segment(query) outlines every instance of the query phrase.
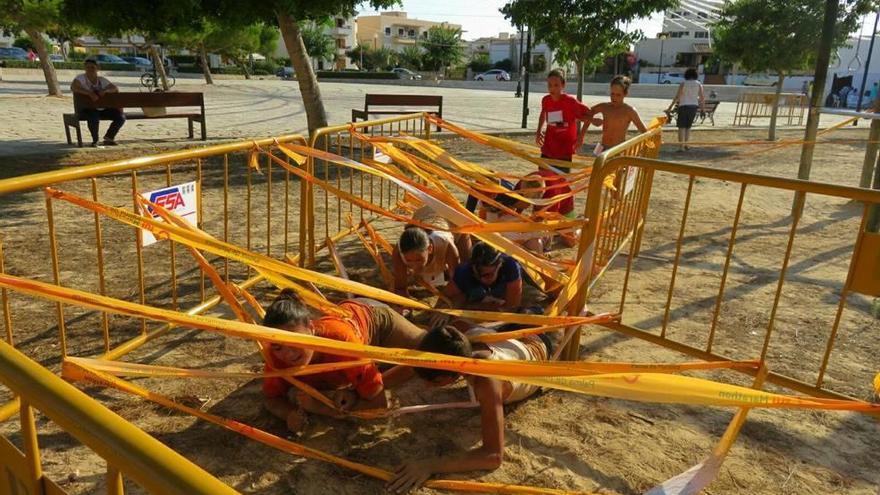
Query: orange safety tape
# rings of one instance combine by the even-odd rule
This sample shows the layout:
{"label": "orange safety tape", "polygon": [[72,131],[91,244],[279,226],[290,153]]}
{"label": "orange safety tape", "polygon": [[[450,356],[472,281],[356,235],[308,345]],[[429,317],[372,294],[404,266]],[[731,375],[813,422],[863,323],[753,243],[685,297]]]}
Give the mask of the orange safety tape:
{"label": "orange safety tape", "polygon": [[295,333],[202,315],[193,315],[139,304],[0,273],[0,286],[46,299],[107,312],[162,321],[238,337],[290,345],[352,358],[366,358],[393,364],[441,369],[540,386],[579,393],[639,401],[735,407],[792,408],[859,411],[880,414],[880,405],[853,400],[838,400],[777,394],[691,377],[658,373],[607,373],[586,376],[579,368],[580,363],[482,360],[402,349],[383,348]]}
{"label": "orange safety tape", "polygon": [[[308,458],[325,461],[385,481],[392,479],[393,472],[352,461],[293,442],[246,424],[199,410],[176,402],[169,398],[136,385],[77,363],[66,361],[62,371],[64,377],[69,380],[76,381],[113,388],[154,402],[168,408],[181,411],[232,431],[281,451]],[[486,493],[552,495],[571,493],[558,490],[496,483],[487,483],[453,480],[429,480],[425,483],[426,487],[437,489]]]}

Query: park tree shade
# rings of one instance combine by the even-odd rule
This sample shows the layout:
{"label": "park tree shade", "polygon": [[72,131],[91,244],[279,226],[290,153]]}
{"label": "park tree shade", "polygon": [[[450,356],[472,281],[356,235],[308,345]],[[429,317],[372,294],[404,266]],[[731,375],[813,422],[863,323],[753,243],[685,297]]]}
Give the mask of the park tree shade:
{"label": "park tree shade", "polygon": [[132,35],[142,35],[146,42],[144,47],[150,55],[164,89],[169,89],[163,63],[156,47],[163,37],[173,32],[184,29],[199,29],[202,19],[199,0],[177,0],[173,2],[160,2],[141,0],[65,0],[63,14],[83,25],[93,34],[99,37],[128,37],[130,40]]}
{"label": "park tree shade", "polygon": [[328,17],[337,15],[348,17],[355,15],[359,5],[364,4],[376,9],[388,8],[400,2],[396,0],[370,0],[366,2],[355,0],[268,0],[257,2],[246,0],[203,0],[204,9],[212,15],[222,18],[234,16],[251,21],[261,21],[278,25],[294,70],[297,76],[297,81],[306,112],[309,132],[312,133],[319,128],[327,126],[327,118],[316,76],[309,60],[309,55],[302,36],[302,21],[320,21]]}
{"label": "park tree shade", "polygon": [[[725,5],[712,29],[714,50],[722,61],[738,63],[750,72],[776,72],[778,76],[776,87],[776,98],[771,115],[768,140],[775,140],[779,100],[785,76],[795,70],[806,69],[815,64],[821,38],[825,7],[825,0],[790,0],[783,2],[775,0],[737,0]],[[849,1],[849,8],[838,10],[832,46],[832,50],[845,44],[849,34],[858,28],[860,16],[868,12],[876,2],[869,0]]]}
{"label": "park tree shade", "polygon": [[61,96],[62,94],[55,70],[50,58],[43,35],[47,31],[57,28],[61,23],[62,16],[60,11],[64,0],[0,0],[0,29],[12,32],[25,31],[36,50],[45,78],[49,96]]}
{"label": "park tree shade", "polygon": [[628,33],[620,28],[623,24],[640,17],[646,17],[655,12],[677,6],[678,0],[512,0],[499,10],[516,26],[528,26],[537,41],[544,41],[555,53],[556,63],[574,62],[578,75],[577,99],[582,99],[583,75],[586,68],[600,64],[607,55],[624,50],[643,35],[640,31]]}

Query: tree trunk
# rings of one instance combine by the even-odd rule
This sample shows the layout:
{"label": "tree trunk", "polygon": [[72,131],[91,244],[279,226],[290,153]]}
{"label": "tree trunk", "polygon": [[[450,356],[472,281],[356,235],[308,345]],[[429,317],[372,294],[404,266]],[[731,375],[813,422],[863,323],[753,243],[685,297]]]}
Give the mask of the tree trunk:
{"label": "tree trunk", "polygon": [[582,101],[583,93],[584,73],[583,60],[579,60],[576,62],[577,78],[577,92],[576,96],[578,101]]}
{"label": "tree trunk", "polygon": [[233,58],[235,65],[241,69],[246,80],[251,80],[251,75],[248,66],[247,62],[243,61],[237,57]]}
{"label": "tree trunk", "polygon": [[62,96],[62,94],[54,66],[49,58],[49,55],[41,33],[32,29],[25,29],[26,33],[36,48],[47,85],[49,96]]}
{"label": "tree trunk", "polygon": [[769,128],[768,141],[776,141],[776,131],[777,119],[779,108],[783,83],[785,76],[784,71],[779,71],[774,103],[772,110]]}
{"label": "tree trunk", "polygon": [[147,50],[150,57],[153,62],[156,72],[160,79],[163,90],[166,91],[169,89],[164,64],[154,44],[149,44]]}
{"label": "tree trunk", "polygon": [[206,81],[206,84],[211,85],[213,84],[213,80],[209,65],[205,47],[204,44],[200,44],[199,49],[199,54],[204,76]]}
{"label": "tree trunk", "polygon": [[316,129],[327,126],[327,116],[322,100],[319,86],[314,72],[308,59],[308,55],[303,42],[298,24],[288,13],[277,12],[280,30],[293,67],[296,75],[307,117],[309,134],[313,133]]}

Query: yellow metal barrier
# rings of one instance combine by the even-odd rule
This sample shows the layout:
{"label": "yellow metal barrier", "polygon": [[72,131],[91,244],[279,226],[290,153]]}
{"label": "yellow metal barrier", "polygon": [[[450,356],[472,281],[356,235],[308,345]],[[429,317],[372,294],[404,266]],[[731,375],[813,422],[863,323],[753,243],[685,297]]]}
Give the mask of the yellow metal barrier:
{"label": "yellow metal barrier", "polygon": [[[223,301],[206,284],[204,275],[188,257],[178,257],[172,242],[142,249],[141,233],[104,222],[96,215],[83,215],[43,197],[42,186],[55,185],[116,204],[133,205],[132,195],[192,181],[197,183],[198,226],[222,239],[231,240],[283,258],[297,242],[295,202],[290,201],[291,175],[268,161],[259,173],[254,171],[250,158],[256,148],[274,154],[278,143],[307,144],[302,136],[291,135],[275,138],[240,142],[89,165],[0,180],[0,201],[4,206],[4,215],[0,219],[0,272],[17,274],[95,290],[102,294],[122,293],[127,298],[202,315]],[[14,298],[4,289],[0,293],[0,313],[6,341],[47,367],[56,367],[67,353],[99,355],[114,360],[169,332],[173,325],[148,326],[145,319],[138,322],[111,320],[106,313],[76,311],[54,304],[57,334],[45,326],[45,308]],[[21,390],[11,387],[10,391],[0,390],[7,402],[0,407],[0,421],[4,421],[21,411],[23,433],[30,423],[26,418],[35,399],[17,396]],[[247,289],[263,280],[248,269],[222,258],[213,260],[225,278]],[[35,479],[37,471],[14,460],[8,439],[0,437],[0,447],[18,479]],[[108,485],[113,493],[120,477],[111,471]],[[6,380],[6,369],[0,369],[0,382]],[[259,225],[254,218],[265,216],[265,224]],[[34,226],[44,233],[35,235]],[[7,486],[19,486],[12,481]]]}
{"label": "yellow metal barrier", "polygon": [[[738,99],[734,118],[734,126],[751,126],[753,118],[771,118],[773,106],[777,98],[776,93],[742,93]],[[807,95],[799,94],[783,93],[778,96],[781,99],[778,110],[777,118],[780,123],[784,121],[786,125],[802,125],[804,116],[809,103]]]}
{"label": "yellow metal barrier", "polygon": [[[840,198],[863,203],[859,230],[854,233],[855,239],[847,277],[841,291],[833,323],[822,346],[816,351],[823,355],[819,367],[812,370],[816,381],[808,382],[775,372],[768,374],[768,382],[802,393],[825,398],[852,398],[841,392],[830,389],[824,384],[830,356],[834,348],[842,315],[850,293],[857,290],[868,295],[880,291],[880,273],[870,270],[876,263],[876,252],[869,255],[864,253],[880,243],[866,228],[868,213],[872,206],[880,205],[880,191],[716,169],[619,154],[613,148],[607,156],[597,159],[598,179],[628,169],[636,168],[646,177],[653,177],[654,172],[664,172],[688,178],[688,185],[677,235],[669,285],[667,290],[659,334],[626,323],[626,299],[632,290],[629,285],[633,262],[638,254],[642,229],[630,245],[620,295],[618,308],[623,317],[622,323],[605,324],[608,328],[700,359],[716,361],[733,359],[713,350],[720,310],[723,302],[739,224],[742,217],[744,196],[749,187],[758,186],[798,193],[804,199],[808,194]],[[698,179],[725,181],[739,186],[739,198],[732,224],[718,291],[712,312],[711,323],[706,329],[706,345],[701,347],[672,337],[668,331],[677,271],[681,263],[684,235],[695,184]],[[599,224],[591,221],[581,237],[580,252],[587,257],[584,270],[586,281],[568,307],[571,312],[591,303],[591,290],[596,280],[595,273],[606,266]],[[761,346],[750,356],[773,368],[768,351],[774,332],[780,300],[791,258],[793,244],[797,235],[800,216],[791,219],[786,249],[778,266],[779,275]],[[587,218],[597,218],[598,213],[608,208],[609,196],[600,194],[601,180],[594,180],[591,184],[587,213]],[[572,344],[568,350],[570,359],[577,357],[577,344]],[[641,208],[646,212],[648,196],[641,198]],[[645,191],[650,192],[651,182],[645,184]]]}
{"label": "yellow metal barrier", "polygon": [[35,495],[68,493],[42,474],[38,443],[32,407],[36,408],[63,429],[105,459],[108,464],[108,493],[121,493],[121,475],[127,476],[151,493],[188,495],[197,494],[214,495],[239,493],[188,460],[28,358],[7,343],[0,341],[0,381],[23,399],[21,410],[21,429],[25,452],[20,451],[5,438],[0,437],[0,484],[4,493]]}
{"label": "yellow metal barrier", "polygon": [[[353,131],[370,136],[391,136],[408,135],[428,139],[432,134],[425,112],[321,128],[314,132],[308,144],[312,147],[361,161],[373,159],[373,148],[362,144],[353,135]],[[317,202],[315,188],[305,180],[301,184],[302,208],[300,222],[300,237],[302,241],[300,253],[300,263],[306,265],[315,263],[315,249],[325,239],[349,227],[343,220],[349,214],[359,221],[373,216],[359,207],[356,214],[354,205],[349,203],[347,211],[343,212],[343,200],[337,196],[335,202],[335,215],[331,215],[331,194],[323,189],[317,192]],[[401,198],[400,188],[388,180],[349,170],[345,181],[340,167],[332,167],[311,157],[306,165],[309,173],[328,182],[335,181],[335,186],[349,193],[357,195],[383,208],[393,209]],[[316,230],[323,230],[320,241],[316,239]],[[316,225],[316,219],[323,219],[322,225]]]}

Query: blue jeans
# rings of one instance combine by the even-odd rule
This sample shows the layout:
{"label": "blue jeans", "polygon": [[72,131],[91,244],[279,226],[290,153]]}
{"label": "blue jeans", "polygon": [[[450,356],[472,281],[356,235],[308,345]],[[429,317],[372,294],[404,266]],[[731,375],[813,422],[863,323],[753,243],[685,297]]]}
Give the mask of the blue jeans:
{"label": "blue jeans", "polygon": [[86,119],[88,124],[88,128],[92,138],[93,143],[98,141],[99,123],[101,119],[112,120],[104,138],[107,140],[114,140],[116,135],[124,124],[126,119],[121,109],[111,108],[99,109],[80,109],[79,116]]}

